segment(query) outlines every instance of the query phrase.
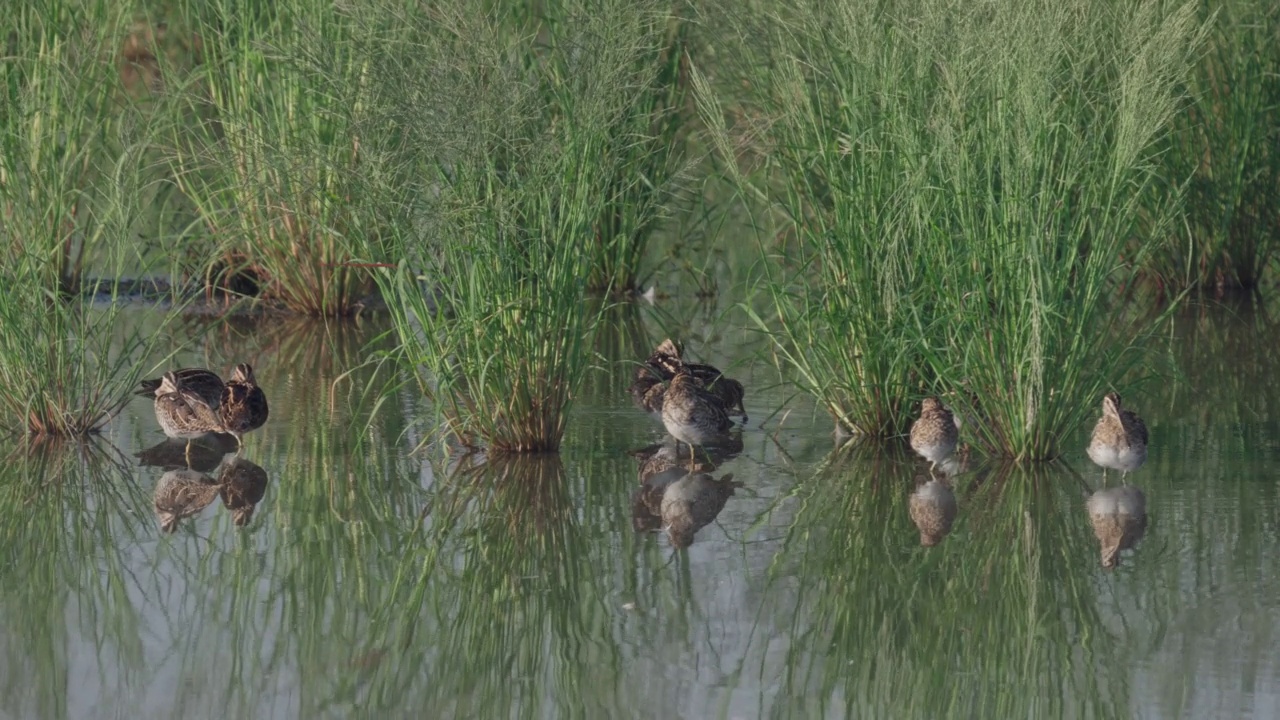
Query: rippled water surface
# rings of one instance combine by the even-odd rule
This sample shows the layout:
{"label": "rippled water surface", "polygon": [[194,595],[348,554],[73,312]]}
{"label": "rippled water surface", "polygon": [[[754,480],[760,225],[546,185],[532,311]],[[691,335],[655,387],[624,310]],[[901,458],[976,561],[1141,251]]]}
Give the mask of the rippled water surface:
{"label": "rippled water surface", "polygon": [[[1151,360],[1170,375],[1126,399],[1151,427],[1151,459],[1128,480],[1146,496],[1145,528],[1092,522],[1085,501],[1102,480],[1083,452],[1088,427],[1072,438],[1062,462],[1026,469],[993,466],[974,457],[949,486],[924,486],[928,469],[900,446],[837,448],[829,420],[780,381],[760,337],[727,328],[747,325],[736,313],[691,307],[680,320],[634,308],[616,312],[597,346],[606,360],[574,409],[561,455],[513,460],[412,451],[428,428],[431,412],[409,383],[380,403],[364,390],[396,378],[360,366],[385,328],[377,319],[352,327],[268,320],[190,329],[201,338],[175,362],[221,368],[248,360],[271,399],[271,418],[240,451],[205,440],[187,463],[182,446],[163,442],[148,401],[138,397],[92,446],[15,446],[0,471],[4,532],[0,594],[0,715],[15,718],[609,717],[613,718],[908,717],[1280,717],[1280,574],[1276,567],[1280,441],[1273,322],[1261,312],[1198,308],[1183,313]],[[746,383],[751,420],[737,444],[713,454],[696,477],[669,461],[662,426],[630,405],[626,360],[641,357],[668,332],[685,338],[692,357],[722,365]],[[195,498],[171,535],[163,532],[154,496],[178,483]],[[1118,568],[1104,569],[1099,536],[1127,535]],[[663,532],[683,512],[697,532]]]}

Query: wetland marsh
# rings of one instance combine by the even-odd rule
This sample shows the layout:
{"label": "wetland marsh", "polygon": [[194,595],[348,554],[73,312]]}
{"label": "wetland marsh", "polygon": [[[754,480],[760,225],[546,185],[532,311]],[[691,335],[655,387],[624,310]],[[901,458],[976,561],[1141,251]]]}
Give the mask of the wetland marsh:
{"label": "wetland marsh", "polygon": [[[259,469],[268,482],[249,523],[241,529],[221,499],[163,534],[151,501],[167,461],[153,449],[164,442],[146,399],[136,399],[90,443],[13,444],[4,466],[5,572],[4,715],[12,717],[408,717],[1192,717],[1266,714],[1276,701],[1270,642],[1280,606],[1272,548],[1277,528],[1277,362],[1266,339],[1275,327],[1267,313],[1207,306],[1174,321],[1166,348],[1198,391],[1156,388],[1141,400],[1153,437],[1151,458],[1129,481],[1147,494],[1147,533],[1115,570],[1103,569],[1085,505],[1085,487],[1098,488],[1102,474],[1083,453],[1088,434],[1078,433],[1061,461],[1027,468],[977,462],[954,479],[957,512],[948,535],[924,548],[907,506],[929,467],[898,441],[838,448],[829,418],[776,383],[776,368],[754,361],[766,346],[753,333],[722,333],[717,310],[687,301],[674,310],[700,358],[730,368],[752,388],[747,410],[763,419],[776,406],[788,413],[749,425],[711,474],[741,483],[684,550],[645,517],[638,450],[671,439],[625,395],[632,352],[574,406],[564,450],[556,455],[484,457],[409,452],[423,431],[421,397],[402,391],[372,414],[338,377],[360,363],[360,349],[386,327],[383,319],[352,325],[235,323],[236,359],[249,360],[272,399],[272,420],[247,438],[237,463]],[[179,364],[227,365],[224,335],[216,334],[175,358]],[[634,307],[622,338],[660,335],[657,315]],[[208,474],[237,456],[212,449],[192,463]],[[150,311],[138,310],[126,322],[147,322]]]}
{"label": "wetland marsh", "polygon": [[[331,3],[327,0],[37,0],[0,15],[0,489],[1,717],[690,717],[1268,717],[1280,713],[1280,669],[1272,657],[1280,584],[1273,559],[1280,519],[1276,253],[1280,234],[1280,12],[1262,0],[1022,3],[901,0],[869,4],[580,0]],[[166,439],[138,382],[177,368],[209,368],[224,377],[238,365],[270,399],[198,414],[199,427],[250,430],[236,438]],[[1084,451],[1106,393],[1145,419],[1149,449],[1102,444],[1117,468],[1108,481]],[[667,337],[742,386],[663,360],[665,413],[640,410],[628,391],[638,366]],[[960,419],[959,452],[931,466],[908,447],[908,429],[934,396]],[[957,439],[945,421],[917,445],[943,453]],[[739,399],[749,422],[722,432]]]}

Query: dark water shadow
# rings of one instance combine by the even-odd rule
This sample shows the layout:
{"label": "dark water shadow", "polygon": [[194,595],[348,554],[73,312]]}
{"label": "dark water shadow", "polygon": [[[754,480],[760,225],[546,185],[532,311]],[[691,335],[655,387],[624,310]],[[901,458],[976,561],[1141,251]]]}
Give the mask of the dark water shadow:
{"label": "dark water shadow", "polygon": [[189,448],[186,440],[167,438],[152,446],[135,453],[138,465],[144,467],[157,467],[167,469],[189,468],[201,473],[210,473],[216,470],[227,454],[234,453],[238,448],[235,436],[212,433],[203,437],[192,439]]}

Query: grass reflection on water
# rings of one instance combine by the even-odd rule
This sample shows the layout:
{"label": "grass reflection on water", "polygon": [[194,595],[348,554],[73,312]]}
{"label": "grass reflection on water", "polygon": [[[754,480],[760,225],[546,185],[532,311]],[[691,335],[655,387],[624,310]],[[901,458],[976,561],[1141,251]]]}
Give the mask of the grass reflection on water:
{"label": "grass reflection on water", "polygon": [[[1083,453],[1083,435],[1063,462],[1026,469],[985,465],[976,457],[951,483],[956,511],[933,547],[923,547],[910,502],[929,470],[900,443],[826,452],[828,424],[795,411],[782,426],[748,427],[726,453],[700,455],[694,469],[735,485],[686,549],[673,548],[661,507],[666,488],[689,474],[657,423],[633,409],[620,387],[584,396],[564,454],[529,458],[444,455],[432,446],[410,455],[429,413],[411,391],[392,393],[373,414],[362,388],[385,381],[357,369],[348,382],[333,382],[362,361],[361,343],[334,326],[258,327],[243,337],[272,400],[273,420],[248,439],[239,460],[215,444],[192,452],[198,471],[211,478],[269,479],[246,525],[238,529],[223,497],[162,536],[153,507],[155,485],[177,460],[140,399],[95,443],[14,447],[0,471],[0,506],[5,514],[0,659],[6,669],[0,708],[22,718],[103,715],[318,717],[431,715],[465,717],[1009,717],[1124,717],[1246,705],[1255,695],[1228,689],[1240,676],[1266,688],[1270,623],[1280,619],[1269,541],[1276,536],[1277,491],[1267,471],[1279,451],[1267,432],[1275,367],[1248,340],[1264,320],[1243,315],[1194,330],[1197,342],[1170,346],[1203,394],[1159,388],[1141,404],[1153,432],[1152,458],[1129,482],[1145,492],[1150,515],[1143,538],[1109,571],[1085,499],[1102,481]],[[748,397],[753,412],[787,400],[775,387]],[[226,340],[214,332],[205,359],[221,365]],[[634,341],[603,344],[602,355],[628,354]],[[1220,358],[1240,356],[1236,376]]]}

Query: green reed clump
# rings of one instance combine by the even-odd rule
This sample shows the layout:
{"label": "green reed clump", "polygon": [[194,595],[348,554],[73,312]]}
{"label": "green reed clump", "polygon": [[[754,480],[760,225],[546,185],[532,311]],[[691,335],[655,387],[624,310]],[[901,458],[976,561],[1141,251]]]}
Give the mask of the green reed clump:
{"label": "green reed clump", "polygon": [[1185,225],[1174,228],[1173,239],[1149,260],[1148,269],[1173,292],[1189,286],[1207,291],[1255,290],[1280,250],[1280,41],[1280,6],[1259,0],[1201,3],[1200,13],[1212,24],[1204,49],[1187,80],[1188,105],[1175,115],[1162,157],[1164,181],[1185,194]]}
{"label": "green reed clump", "polygon": [[[798,270],[765,274],[777,316],[759,319],[800,381],[848,429],[881,435],[906,429],[910,396],[926,390],[964,389],[956,403],[976,413],[975,439],[991,453],[1026,459],[1053,457],[1059,441],[1092,413],[1094,397],[1132,361],[1131,339],[1150,325],[1126,321],[1115,291],[1133,277],[1138,262],[1163,237],[1173,208],[1152,211],[1144,202],[1157,178],[1151,150],[1176,109],[1175,85],[1184,77],[1199,36],[1194,6],[1151,2],[1120,8],[1095,0],[1030,5],[1005,0],[959,5],[938,0],[903,0],[875,6],[848,6],[832,11],[819,3],[803,3],[786,13],[749,18],[752,97],[772,123],[763,137],[771,169],[745,181],[784,212],[800,245]],[[731,150],[727,129],[717,135],[723,151]]]}
{"label": "green reed clump", "polygon": [[119,325],[124,306],[114,283],[100,303],[78,296],[63,297],[49,281],[54,272],[37,257],[25,256],[0,267],[0,281],[7,290],[0,298],[0,378],[0,429],[14,434],[82,436],[96,431],[131,399],[144,367],[141,361],[161,351],[162,333],[144,335],[137,330],[120,333]]}
{"label": "green reed clump", "polygon": [[[140,202],[150,194],[144,150],[151,134],[148,125],[123,97],[115,54],[126,21],[111,4],[42,2],[23,6],[0,19],[0,30],[9,46],[0,67],[3,100],[0,107],[0,288],[0,429],[12,433],[79,436],[98,430],[128,399],[141,371],[140,360],[153,352],[159,336],[119,332],[116,322],[121,312],[117,283],[89,287],[82,277],[85,262],[91,258],[107,274],[135,264],[132,249],[120,241],[133,236],[143,216]],[[95,302],[90,293],[108,302]]]}
{"label": "green reed clump", "polygon": [[[631,87],[636,96],[629,113],[611,123],[605,152],[611,159],[605,204],[594,226],[594,241],[588,248],[591,266],[587,282],[591,292],[621,295],[640,290],[642,265],[649,241],[659,221],[677,203],[691,167],[687,143],[688,126],[693,115],[687,74],[690,51],[694,48],[693,9],[683,0],[647,3],[645,8],[652,16],[634,30],[645,35],[643,48],[631,57]],[[584,7],[578,0],[550,0],[538,3],[516,4],[501,29],[515,39],[519,60],[527,67],[545,63],[548,58],[566,57],[581,51],[573,34],[564,32],[565,26],[578,22]]]}
{"label": "green reed clump", "polygon": [[565,414],[591,363],[591,336],[601,310],[585,303],[601,218],[616,199],[616,179],[644,154],[616,152],[617,133],[649,110],[645,98],[653,72],[638,61],[653,54],[663,36],[653,30],[667,20],[659,2],[563,3],[564,21],[541,29],[551,40],[511,32],[520,19],[506,10],[483,11],[486,2],[461,3],[404,19],[410,36],[387,44],[377,74],[386,84],[385,105],[393,123],[406,134],[404,156],[417,164],[412,176],[419,194],[406,222],[399,223],[390,255],[401,259],[400,267],[379,277],[409,360],[420,369],[422,384],[452,431],[465,442],[511,451],[558,450],[564,429]]}
{"label": "green reed clump", "polygon": [[[761,150],[767,167],[742,181],[779,211],[799,241],[794,248],[764,249],[763,290],[772,298],[772,311],[764,316],[753,313],[759,327],[773,336],[779,357],[800,387],[817,398],[843,431],[879,436],[899,433],[908,423],[909,398],[925,370],[917,340],[933,294],[926,282],[928,260],[913,244],[928,216],[916,203],[926,195],[929,178],[920,161],[925,142],[915,120],[926,104],[926,83],[896,87],[899,80],[914,69],[909,51],[897,47],[900,33],[885,13],[847,6],[830,13],[818,3],[802,3],[784,14],[767,11],[737,17],[746,65],[736,68],[753,91],[743,102],[768,120]],[[709,123],[732,169],[737,153],[717,109],[707,106]],[[710,100],[711,88],[700,81],[700,101]]]}
{"label": "green reed clump", "polygon": [[688,170],[686,137],[691,111],[687,108],[690,92],[686,64],[692,40],[691,21],[681,15],[677,1],[669,16],[657,15],[642,28],[653,40],[635,58],[633,70],[641,81],[635,106],[611,129],[608,152],[615,160],[606,194],[607,202],[597,222],[588,288],[597,292],[627,293],[640,290],[641,270],[651,234],[683,186],[681,181]]}
{"label": "green reed clump", "polygon": [[5,264],[27,255],[39,258],[38,264],[64,294],[79,293],[86,261],[97,249],[117,238],[105,235],[101,216],[112,212],[107,191],[122,163],[137,163],[131,147],[132,116],[119,107],[119,84],[114,52],[123,20],[114,3],[44,0],[16,5],[0,17],[0,40],[5,44],[0,55],[0,254]]}
{"label": "green reed clump", "polygon": [[361,54],[355,26],[330,3],[310,0],[248,6],[236,0],[184,6],[184,21],[200,37],[200,64],[172,105],[173,135],[169,150],[176,184],[195,206],[206,242],[197,244],[197,267],[210,287],[233,285],[236,277],[258,286],[258,295],[297,313],[327,316],[351,315],[373,286],[369,267],[353,262],[353,257],[378,258],[386,219],[374,188],[382,181],[382,150],[393,135],[390,128],[368,126],[369,59]]}

